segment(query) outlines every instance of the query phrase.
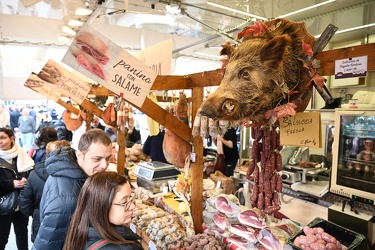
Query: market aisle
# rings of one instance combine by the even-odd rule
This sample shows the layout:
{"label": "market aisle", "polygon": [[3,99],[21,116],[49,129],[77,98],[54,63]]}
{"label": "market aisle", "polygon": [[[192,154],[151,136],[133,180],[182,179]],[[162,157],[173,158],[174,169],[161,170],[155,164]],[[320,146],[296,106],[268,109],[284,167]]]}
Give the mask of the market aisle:
{"label": "market aisle", "polygon": [[[9,236],[8,242],[6,246],[5,250],[17,250],[16,242],[15,237],[14,231],[13,230],[13,226],[12,226],[10,235]],[[29,249],[33,248],[32,247],[31,237],[30,236],[32,219],[30,216],[29,223],[28,231],[29,233],[28,237],[29,241]]]}

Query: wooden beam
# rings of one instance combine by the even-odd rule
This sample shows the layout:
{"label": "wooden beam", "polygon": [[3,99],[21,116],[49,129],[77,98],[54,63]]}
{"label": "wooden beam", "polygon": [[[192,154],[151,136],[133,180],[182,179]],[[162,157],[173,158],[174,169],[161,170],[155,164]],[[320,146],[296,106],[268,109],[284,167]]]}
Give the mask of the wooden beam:
{"label": "wooden beam", "polygon": [[223,71],[222,69],[213,70],[204,72],[196,73],[182,76],[162,75],[158,75],[155,80],[150,90],[168,90],[191,89],[196,87],[219,86],[222,79],[222,75]]}
{"label": "wooden beam", "polygon": [[[191,175],[192,184],[191,193],[191,208],[194,227],[196,233],[202,233],[203,215],[203,210],[202,206],[203,200],[203,173],[202,169],[203,163],[203,140],[201,136],[193,137],[193,151],[195,154],[195,162],[192,163],[190,171]],[[192,112],[193,120],[195,119],[195,115],[197,111],[201,105],[203,100],[204,91],[204,87],[198,87],[192,89],[192,102],[193,100],[192,108]],[[191,122],[194,124],[194,121]]]}
{"label": "wooden beam", "polygon": [[375,71],[375,42],[370,44],[360,45],[356,46],[338,49],[320,52],[316,57],[320,62],[322,71],[321,75],[325,76],[334,75],[335,73],[335,61],[337,60],[355,57],[368,56],[368,60],[367,65],[368,71]]}
{"label": "wooden beam", "polygon": [[68,103],[60,99],[58,99],[57,103],[62,106],[67,110],[77,115],[79,114],[80,110],[76,108],[72,105],[70,104],[72,103]]}
{"label": "wooden beam", "polygon": [[117,143],[119,146],[117,157],[117,172],[122,175],[124,174],[125,168],[125,133],[118,128],[117,131]]}

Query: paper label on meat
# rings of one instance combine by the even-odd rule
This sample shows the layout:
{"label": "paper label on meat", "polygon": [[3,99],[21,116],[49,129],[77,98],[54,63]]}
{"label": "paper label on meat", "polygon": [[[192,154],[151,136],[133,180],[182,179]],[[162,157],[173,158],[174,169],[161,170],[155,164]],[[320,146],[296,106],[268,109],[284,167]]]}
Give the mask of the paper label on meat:
{"label": "paper label on meat", "polygon": [[[83,28],[77,34],[72,44],[61,61],[66,64],[125,99],[130,103],[136,106],[141,107],[157,76],[157,72],[141,61],[137,59],[125,50],[91,27],[88,26]],[[82,40],[83,34],[92,38],[90,40],[84,41],[86,46],[82,46]]]}

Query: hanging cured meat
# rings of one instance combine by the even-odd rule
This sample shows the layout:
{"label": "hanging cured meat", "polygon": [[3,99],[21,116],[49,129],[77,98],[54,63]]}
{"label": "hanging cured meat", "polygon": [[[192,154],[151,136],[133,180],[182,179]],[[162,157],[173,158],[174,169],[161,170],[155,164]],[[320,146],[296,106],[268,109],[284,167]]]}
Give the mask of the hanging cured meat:
{"label": "hanging cured meat", "polygon": [[115,108],[113,103],[109,103],[107,107],[104,110],[101,117],[102,119],[107,125],[116,126],[116,113]]}
{"label": "hanging cured meat", "polygon": [[[185,159],[189,156],[191,151],[191,147],[190,143],[184,140],[175,134],[170,131],[171,130],[166,129],[163,142],[163,152],[167,161],[172,164],[179,169],[184,167],[185,163]],[[186,96],[184,93],[180,93],[180,99],[175,102],[173,110],[180,110],[175,113],[178,118],[189,126],[188,119],[188,108]]]}
{"label": "hanging cured meat", "polygon": [[76,130],[82,125],[83,121],[83,120],[80,114],[79,113],[77,118],[72,118],[72,112],[68,110],[65,110],[63,113],[62,118],[65,124],[67,129],[70,131],[74,131]]}

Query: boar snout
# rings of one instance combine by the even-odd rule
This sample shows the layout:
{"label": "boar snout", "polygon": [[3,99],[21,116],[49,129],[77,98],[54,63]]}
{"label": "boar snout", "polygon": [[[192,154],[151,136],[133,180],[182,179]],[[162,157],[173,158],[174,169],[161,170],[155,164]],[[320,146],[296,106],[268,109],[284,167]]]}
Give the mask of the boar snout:
{"label": "boar snout", "polygon": [[216,120],[216,116],[215,113],[216,113],[212,106],[210,105],[206,105],[206,104],[202,106],[200,113],[201,115],[206,116],[215,120]]}
{"label": "boar snout", "polygon": [[201,110],[200,114],[208,117],[214,119],[226,119],[235,115],[238,106],[238,102],[236,100],[224,98],[217,98],[219,99],[209,97],[206,102],[205,102],[201,108]]}

